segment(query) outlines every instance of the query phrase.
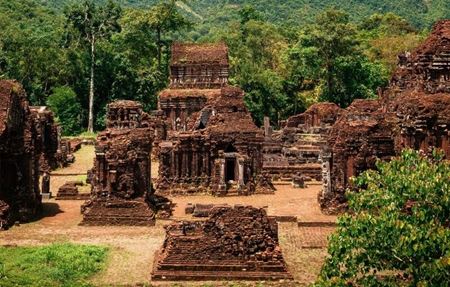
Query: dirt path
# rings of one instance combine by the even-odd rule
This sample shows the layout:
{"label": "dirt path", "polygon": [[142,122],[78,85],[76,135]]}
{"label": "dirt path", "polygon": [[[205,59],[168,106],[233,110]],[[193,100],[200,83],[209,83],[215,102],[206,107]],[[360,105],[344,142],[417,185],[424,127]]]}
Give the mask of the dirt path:
{"label": "dirt path", "polygon": [[[51,200],[44,203],[44,210],[43,217],[31,223],[15,226],[9,230],[0,233],[0,245],[38,245],[64,241],[87,244],[108,245],[111,249],[107,269],[92,280],[95,285],[132,285],[148,283],[155,253],[163,243],[164,237],[164,226],[169,221],[158,221],[155,227],[90,227],[78,226],[82,218],[80,211],[81,201],[57,201]],[[278,186],[277,194],[246,197],[215,198],[210,196],[177,197],[173,199],[177,204],[175,212],[177,218],[187,218],[184,214],[184,207],[187,202],[206,202],[251,204],[257,206],[268,205],[270,215],[296,215],[300,218],[309,220],[318,219],[332,221],[335,217],[328,217],[320,214],[315,200],[318,187],[314,186],[307,189],[299,190],[286,186]],[[280,244],[289,268],[299,285],[312,283],[317,276],[327,251],[323,248],[303,248],[305,242],[314,238],[324,241],[331,230],[320,230],[315,234],[297,227],[296,223],[279,223]]]}
{"label": "dirt path", "polygon": [[[76,159],[74,163],[67,167],[58,169],[52,172],[52,174],[58,174],[51,176],[50,185],[50,190],[53,196],[56,196],[58,190],[60,186],[64,185],[67,181],[81,181],[85,182],[87,177],[87,171],[93,167],[93,161],[95,154],[95,149],[93,145],[83,145],[74,155]],[[84,186],[79,188],[80,193],[90,193],[90,185]]]}
{"label": "dirt path", "polygon": [[[0,245],[40,245],[67,241],[76,243],[104,245],[109,246],[111,250],[106,270],[91,280],[94,285],[105,286],[129,285],[148,284],[155,253],[162,245],[165,233],[163,226],[171,221],[158,221],[155,227],[92,227],[78,226],[82,218],[80,211],[81,201],[61,201],[49,200],[44,203],[44,210],[42,216],[33,222],[16,226],[5,232],[0,232]],[[246,197],[231,197],[219,198],[206,195],[194,196],[184,196],[172,198],[176,206],[174,213],[174,220],[191,218],[183,213],[187,203],[220,203],[252,205],[258,207],[267,207],[269,215],[285,215],[296,216],[300,222],[334,222],[337,218],[322,214],[317,203],[317,194],[320,189],[320,185],[311,185],[305,189],[296,189],[289,185],[276,185],[277,190],[274,195],[257,195]],[[279,223],[280,244],[289,269],[297,281],[292,284],[282,283],[277,286],[301,286],[306,285],[314,281],[326,255],[326,238],[334,229],[329,227],[321,228],[299,228],[296,223]],[[85,173],[87,169],[91,168],[95,149],[91,146],[85,146],[75,154],[77,160],[74,165],[56,172],[61,173]],[[70,176],[59,176],[52,178],[52,191],[55,196],[58,187],[69,180],[75,180]],[[178,286],[231,286],[216,282],[206,285],[206,282],[190,284],[184,283]],[[157,173],[157,164],[151,169],[154,177]],[[164,286],[167,284],[156,284]]]}
{"label": "dirt path", "polygon": [[226,203],[232,205],[236,204],[251,205],[257,207],[268,207],[268,211],[269,215],[286,216],[284,215],[297,216],[299,221],[316,222],[334,222],[336,217],[322,214],[317,201],[317,195],[321,188],[320,184],[312,185],[305,189],[300,189],[294,188],[290,185],[276,185],[276,191],[274,195],[259,195],[247,196],[213,197],[209,195],[191,196],[181,196],[173,197],[172,200],[178,205],[174,213],[174,218],[178,218],[182,219],[186,217],[184,214],[184,209],[188,203],[197,204],[195,203],[206,204],[222,204]]}

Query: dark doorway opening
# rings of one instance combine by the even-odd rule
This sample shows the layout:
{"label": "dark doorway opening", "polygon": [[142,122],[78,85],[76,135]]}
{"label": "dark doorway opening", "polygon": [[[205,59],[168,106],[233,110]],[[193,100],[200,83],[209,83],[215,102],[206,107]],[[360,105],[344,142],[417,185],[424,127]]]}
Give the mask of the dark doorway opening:
{"label": "dark doorway opening", "polygon": [[237,150],[234,146],[233,144],[229,144],[225,150],[225,153],[233,153],[237,152]]}
{"label": "dark doorway opening", "polygon": [[235,173],[236,159],[234,158],[228,158],[227,160],[226,158],[225,176],[225,178],[226,182],[233,181],[235,181],[236,177],[235,178]]}

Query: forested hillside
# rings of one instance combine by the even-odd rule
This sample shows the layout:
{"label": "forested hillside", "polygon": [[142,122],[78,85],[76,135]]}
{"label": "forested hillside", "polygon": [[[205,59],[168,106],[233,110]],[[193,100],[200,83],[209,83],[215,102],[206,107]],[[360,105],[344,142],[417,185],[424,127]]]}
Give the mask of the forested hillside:
{"label": "forested hillside", "polygon": [[[96,129],[103,129],[106,104],[115,99],[130,99],[142,102],[146,110],[155,109],[158,92],[166,87],[168,78],[168,63],[172,41],[224,42],[229,46],[231,70],[230,82],[243,88],[246,93],[246,104],[259,125],[265,115],[270,117],[274,125],[290,116],[301,112],[316,101],[331,101],[345,107],[354,99],[375,97],[377,88],[386,85],[400,53],[414,48],[428,32],[431,24],[450,12],[448,0],[419,1],[415,0],[390,1],[386,0],[324,0],[320,1],[304,0],[188,0],[184,1],[164,0],[123,0],[117,1],[95,0],[73,1],[67,0],[0,0],[0,78],[15,79],[22,83],[33,105],[49,105],[56,113],[67,135],[80,133],[87,128],[89,103],[93,97],[94,124]],[[328,8],[334,5],[343,9]]]}
{"label": "forested hillside", "polygon": [[[428,27],[437,19],[450,17],[450,1],[446,0],[398,0],[396,1],[388,0],[280,0],[184,0],[185,4],[179,1],[180,7],[184,7],[186,13],[199,22],[208,22],[214,25],[218,25],[233,19],[237,19],[239,10],[246,5],[250,5],[256,8],[265,19],[275,24],[301,25],[312,22],[317,14],[328,8],[332,7],[341,9],[350,14],[352,21],[359,21],[375,13],[385,13],[392,12],[404,18],[418,28]],[[159,0],[117,0],[121,5],[135,7],[146,7],[154,5]],[[54,7],[62,7],[72,0],[39,0],[45,3],[47,3]],[[98,2],[103,2],[106,0],[95,0]]]}

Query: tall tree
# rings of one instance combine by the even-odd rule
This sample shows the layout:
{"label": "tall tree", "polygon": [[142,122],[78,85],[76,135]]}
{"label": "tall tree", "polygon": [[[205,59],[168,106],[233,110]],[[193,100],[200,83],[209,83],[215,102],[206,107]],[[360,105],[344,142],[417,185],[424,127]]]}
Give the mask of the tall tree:
{"label": "tall tree", "polygon": [[85,43],[89,45],[91,64],[90,62],[89,104],[88,132],[94,132],[94,112],[95,72],[95,65],[96,47],[97,43],[103,39],[109,39],[113,33],[118,32],[121,30],[118,20],[121,18],[121,7],[114,2],[110,0],[103,6],[98,6],[93,0],[85,0],[83,3],[74,5],[68,8],[65,12],[67,22],[73,29],[79,33],[80,38]]}
{"label": "tall tree", "polygon": [[154,40],[156,45],[157,51],[158,66],[162,66],[163,48],[168,46],[167,34],[181,30],[190,27],[191,23],[178,11],[177,5],[177,1],[173,0],[161,0],[158,4],[147,10],[135,10],[132,12],[134,25],[139,27],[143,32],[147,32],[152,35],[154,35]]}
{"label": "tall tree", "polygon": [[299,42],[298,49],[300,49],[299,56],[308,57],[298,62],[309,63],[315,63],[318,67],[312,67],[308,69],[313,77],[313,81],[317,82],[320,89],[319,96],[320,100],[327,101],[331,101],[343,107],[348,106],[356,98],[364,98],[375,97],[377,87],[382,86],[387,82],[387,74],[384,67],[379,62],[370,62],[366,55],[362,51],[358,41],[356,28],[354,24],[350,23],[348,15],[340,10],[330,9],[319,15],[314,24],[309,26],[303,31]]}

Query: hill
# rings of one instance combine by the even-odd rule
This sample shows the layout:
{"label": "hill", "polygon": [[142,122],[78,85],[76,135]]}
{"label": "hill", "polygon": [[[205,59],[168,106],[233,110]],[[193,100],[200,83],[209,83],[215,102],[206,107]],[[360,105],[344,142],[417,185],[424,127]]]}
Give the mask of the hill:
{"label": "hill", "polygon": [[[329,7],[334,7],[339,8],[349,13],[354,21],[358,21],[366,17],[375,13],[383,13],[392,12],[404,18],[418,28],[429,28],[436,20],[444,18],[450,18],[450,1],[446,0],[331,0],[213,0],[187,0],[184,4],[179,0],[179,7],[192,17],[191,18],[197,22],[209,23],[214,26],[223,24],[232,19],[236,19],[238,12],[242,6],[250,5],[256,8],[261,14],[264,19],[277,24],[302,25],[311,22],[317,14]],[[154,5],[159,0],[116,0],[126,7],[146,7]],[[73,0],[41,0],[39,1],[52,7],[60,8]],[[95,0],[101,2],[106,0]]]}

